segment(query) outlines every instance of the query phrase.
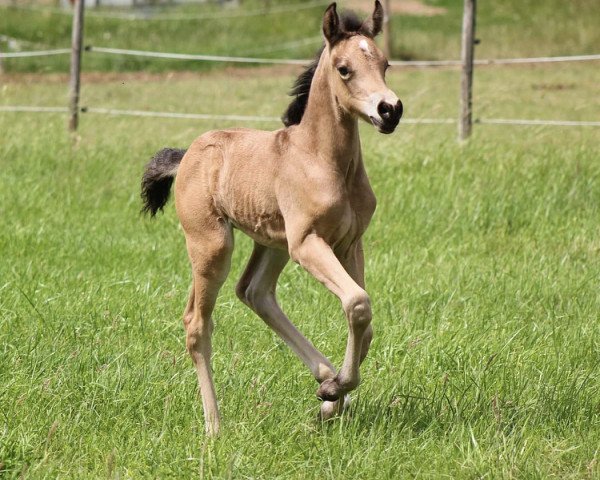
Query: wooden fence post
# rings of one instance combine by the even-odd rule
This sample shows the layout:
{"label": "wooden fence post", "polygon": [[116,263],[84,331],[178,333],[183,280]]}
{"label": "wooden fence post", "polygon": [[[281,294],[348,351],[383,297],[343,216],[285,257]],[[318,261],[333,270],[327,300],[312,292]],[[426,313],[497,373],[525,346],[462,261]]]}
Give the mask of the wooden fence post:
{"label": "wooden fence post", "polygon": [[[4,72],[4,68],[3,59],[0,55],[0,74],[1,76]],[[2,53],[2,49],[0,49],[0,53]]]}
{"label": "wooden fence post", "polygon": [[84,14],[85,0],[76,0],[74,8],[72,27],[72,44],[70,74],[70,99],[69,110],[70,114],[69,121],[69,131],[76,131],[78,126],[79,103],[80,91],[81,56],[83,32]]}
{"label": "wooden fence post", "polygon": [[384,8],[383,31],[383,51],[385,55],[388,59],[391,59],[392,51],[392,43],[390,27],[391,7],[391,0],[384,0]]}
{"label": "wooden fence post", "polygon": [[459,125],[459,139],[464,141],[470,136],[472,128],[472,95],[473,73],[474,45],[475,41],[474,36],[475,32],[476,6],[476,0],[464,0],[464,8],[462,28],[462,38],[461,61],[462,65],[461,82],[461,99]]}

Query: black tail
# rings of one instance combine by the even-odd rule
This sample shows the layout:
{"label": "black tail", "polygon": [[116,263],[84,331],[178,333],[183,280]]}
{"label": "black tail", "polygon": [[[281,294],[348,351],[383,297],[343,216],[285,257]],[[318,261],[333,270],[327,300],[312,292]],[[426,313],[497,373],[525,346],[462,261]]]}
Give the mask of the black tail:
{"label": "black tail", "polygon": [[168,200],[171,188],[178,166],[182,159],[186,151],[182,149],[164,148],[155,154],[146,166],[142,179],[141,186],[141,195],[143,202],[142,213],[150,213],[153,218],[158,211],[163,209]]}

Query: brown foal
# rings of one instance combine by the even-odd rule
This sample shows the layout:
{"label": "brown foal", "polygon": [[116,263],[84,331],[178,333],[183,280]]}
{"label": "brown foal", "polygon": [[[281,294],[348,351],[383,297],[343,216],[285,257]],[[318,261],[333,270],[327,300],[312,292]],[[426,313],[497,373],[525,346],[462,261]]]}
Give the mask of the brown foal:
{"label": "brown foal", "polygon": [[[211,369],[212,314],[218,292],[228,274],[234,241],[233,228],[241,230],[254,240],[254,250],[236,289],[237,296],[272,328],[309,368],[320,385],[316,394],[322,401],[321,418],[328,418],[342,411],[348,399],[347,394],[359,385],[359,366],[367,354],[372,337],[370,300],[364,286],[364,261],[361,240],[377,205],[364,167],[359,138],[358,119],[362,118],[384,133],[394,132],[402,114],[402,104],[386,84],[384,78],[388,63],[373,39],[381,30],[383,15],[382,5],[376,0],[373,15],[363,23],[352,16],[338,16],[335,2],[326,9],[323,20],[324,46],[317,61],[300,76],[293,92],[296,96],[284,118],[285,128],[272,132],[244,129],[235,129],[207,132],[196,139],[188,150],[163,149],[147,165],[142,184],[143,208],[154,215],[166,203],[174,176],[176,210],[184,231],[193,273],[193,282],[184,316],[188,350],[196,367],[208,434],[216,434],[220,422]],[[279,307],[275,293],[278,277],[291,257],[340,299],[349,327],[345,357],[339,372],[295,327]]]}

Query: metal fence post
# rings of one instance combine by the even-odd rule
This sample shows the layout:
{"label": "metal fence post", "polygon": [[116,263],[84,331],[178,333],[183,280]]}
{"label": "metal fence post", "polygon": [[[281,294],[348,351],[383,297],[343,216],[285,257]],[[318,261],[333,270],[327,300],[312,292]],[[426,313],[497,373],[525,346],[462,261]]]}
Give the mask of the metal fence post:
{"label": "metal fence post", "polygon": [[83,32],[84,14],[85,0],[76,0],[74,8],[72,27],[72,49],[71,54],[70,77],[69,130],[76,131],[78,126],[79,103],[80,91],[81,56]]}
{"label": "metal fence post", "polygon": [[461,99],[459,125],[459,140],[465,140],[470,136],[472,128],[472,95],[473,73],[474,45],[475,41],[474,37],[475,29],[476,7],[476,0],[464,0],[464,8],[462,28],[462,38],[461,61],[462,65],[461,74]]}

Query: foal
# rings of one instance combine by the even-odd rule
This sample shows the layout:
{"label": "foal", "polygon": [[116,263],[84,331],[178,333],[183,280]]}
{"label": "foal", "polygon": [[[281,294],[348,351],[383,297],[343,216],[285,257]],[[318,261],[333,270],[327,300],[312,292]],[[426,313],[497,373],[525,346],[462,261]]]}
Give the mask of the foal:
{"label": "foal", "polygon": [[[364,168],[359,139],[358,118],[364,119],[383,133],[393,133],[402,115],[402,104],[385,83],[384,77],[388,62],[372,39],[381,31],[383,16],[382,5],[376,0],[372,16],[363,23],[352,16],[338,16],[335,2],[326,9],[323,20],[325,43],[319,57],[297,80],[293,93],[296,97],[284,116],[285,128],[272,132],[243,129],[233,129],[207,132],[195,140],[188,150],[165,149],[157,153],[147,166],[142,182],[144,209],[153,215],[166,204],[175,174],[175,197],[177,213],[184,231],[193,273],[193,284],[185,312],[186,345],[196,367],[203,404],[207,433],[214,434],[219,430],[219,417],[211,370],[212,314],[218,292],[228,274],[234,241],[233,228],[241,230],[254,240],[254,250],[236,289],[237,296],[273,329],[309,368],[320,385],[317,392],[323,418],[329,418],[343,409],[347,393],[359,385],[359,366],[367,354],[372,337],[370,300],[364,288],[364,261],[361,240],[375,209],[376,201]],[[278,306],[275,294],[277,279],[290,257],[315,277],[340,299],[349,327],[345,357],[340,372],[294,326]]]}

